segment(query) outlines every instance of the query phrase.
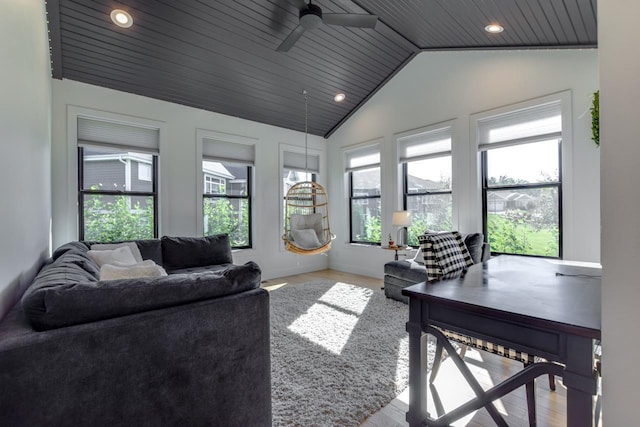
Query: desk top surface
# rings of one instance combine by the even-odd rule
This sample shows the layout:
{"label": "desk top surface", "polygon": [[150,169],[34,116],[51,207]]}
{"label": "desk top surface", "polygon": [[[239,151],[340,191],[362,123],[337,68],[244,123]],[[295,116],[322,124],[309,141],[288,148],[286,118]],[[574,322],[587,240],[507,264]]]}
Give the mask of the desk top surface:
{"label": "desk top surface", "polygon": [[486,262],[472,266],[460,277],[437,281],[419,283],[403,290],[403,294],[413,298],[504,319],[541,327],[561,330],[565,332],[599,339],[601,326],[601,269],[571,266],[556,260],[503,255],[493,258]]}

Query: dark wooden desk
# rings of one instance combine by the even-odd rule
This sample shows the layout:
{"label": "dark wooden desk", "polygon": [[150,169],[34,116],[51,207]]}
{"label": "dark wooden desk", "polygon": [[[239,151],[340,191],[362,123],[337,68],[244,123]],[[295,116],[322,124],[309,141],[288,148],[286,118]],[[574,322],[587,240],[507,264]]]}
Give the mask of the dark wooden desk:
{"label": "dark wooden desk", "polygon": [[401,291],[410,298],[410,310],[407,330],[409,334],[410,396],[409,410],[406,418],[410,426],[437,425],[432,418],[428,417],[426,392],[427,328],[432,325],[458,332],[542,357],[549,361],[563,363],[562,378],[567,390],[567,426],[592,426],[592,396],[596,393],[597,379],[593,369],[593,340],[601,337],[601,285],[599,269],[563,265],[553,260],[508,256],[499,256],[484,263],[472,266],[462,277],[414,285]]}

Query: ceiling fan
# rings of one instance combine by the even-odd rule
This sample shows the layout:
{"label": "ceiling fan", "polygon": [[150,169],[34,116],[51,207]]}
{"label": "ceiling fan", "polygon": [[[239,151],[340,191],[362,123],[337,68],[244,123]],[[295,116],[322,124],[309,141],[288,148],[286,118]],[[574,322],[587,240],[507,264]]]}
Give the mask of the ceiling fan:
{"label": "ceiling fan", "polygon": [[351,27],[366,28],[374,28],[378,19],[377,15],[363,14],[339,13],[329,13],[323,14],[319,6],[312,4],[311,0],[307,3],[303,0],[296,0],[300,9],[299,14],[299,23],[285,39],[276,50],[286,52],[294,45],[306,30],[313,30],[323,24]]}

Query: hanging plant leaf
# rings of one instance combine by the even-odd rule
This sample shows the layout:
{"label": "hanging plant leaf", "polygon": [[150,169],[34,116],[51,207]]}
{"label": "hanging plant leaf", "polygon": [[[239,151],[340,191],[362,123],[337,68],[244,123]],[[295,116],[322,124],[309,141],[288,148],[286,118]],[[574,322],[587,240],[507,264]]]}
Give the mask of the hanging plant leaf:
{"label": "hanging plant leaf", "polygon": [[592,123],[592,139],[598,148],[600,144],[599,135],[599,91],[595,91],[593,95],[591,111]]}

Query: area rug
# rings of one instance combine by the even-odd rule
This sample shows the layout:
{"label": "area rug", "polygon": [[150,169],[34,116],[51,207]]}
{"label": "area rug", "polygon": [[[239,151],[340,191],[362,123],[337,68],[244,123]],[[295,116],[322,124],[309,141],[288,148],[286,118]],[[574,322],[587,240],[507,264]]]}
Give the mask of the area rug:
{"label": "area rug", "polygon": [[[392,400],[408,386],[408,343],[405,325],[408,319],[408,306],[385,297],[382,291],[331,281],[319,281],[300,285],[282,287],[271,292],[272,380],[273,426],[357,426]],[[430,367],[434,355],[429,353],[428,363]],[[436,348],[429,344],[430,352]]]}

